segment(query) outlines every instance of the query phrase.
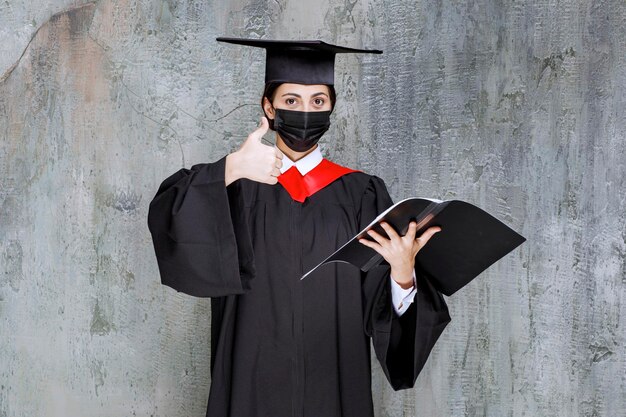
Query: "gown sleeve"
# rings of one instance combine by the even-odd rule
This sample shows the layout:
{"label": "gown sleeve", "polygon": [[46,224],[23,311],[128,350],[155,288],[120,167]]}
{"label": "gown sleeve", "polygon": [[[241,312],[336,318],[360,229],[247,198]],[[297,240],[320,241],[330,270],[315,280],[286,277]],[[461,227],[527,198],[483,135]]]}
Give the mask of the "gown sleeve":
{"label": "gown sleeve", "polygon": [[[416,283],[417,291],[414,301],[404,314],[398,316],[393,308],[391,295],[390,266],[385,263],[363,274],[364,321],[366,334],[371,337],[376,355],[386,376],[394,390],[412,388],[434,345],[450,320],[449,312],[443,296],[431,285],[425,274],[416,262]],[[373,176],[363,196],[359,218],[360,228],[364,227],[380,213],[393,204],[382,179]]]}
{"label": "gown sleeve", "polygon": [[225,167],[226,157],[212,163],[197,164],[188,169],[182,168],[163,181],[149,206],[148,225],[151,234],[162,283],[180,292],[199,297],[216,297],[242,293],[249,289],[249,282],[254,275],[254,261],[251,241],[244,216],[242,188],[242,179],[225,187]]}

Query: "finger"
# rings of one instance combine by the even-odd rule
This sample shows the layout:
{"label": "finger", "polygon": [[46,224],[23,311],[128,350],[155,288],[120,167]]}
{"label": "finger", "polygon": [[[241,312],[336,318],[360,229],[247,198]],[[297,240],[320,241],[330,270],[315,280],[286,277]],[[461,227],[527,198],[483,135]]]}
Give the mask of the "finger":
{"label": "finger", "polygon": [[379,244],[375,243],[363,238],[359,238],[361,239],[358,239],[360,243],[377,251],[378,252],[381,247]]}
{"label": "finger", "polygon": [[371,229],[367,231],[368,235],[370,236],[381,246],[389,242],[389,239],[386,238],[372,229]]}
{"label": "finger", "polygon": [[280,176],[281,172],[280,173],[280,169],[279,169],[275,167],[272,169],[271,176],[276,177]]}
{"label": "finger", "polygon": [[275,148],[275,154],[277,158],[282,160],[282,159],[284,155],[282,151],[277,147],[275,145],[274,150]]}
{"label": "finger", "polygon": [[438,233],[442,229],[438,226],[432,226],[434,227],[430,227],[417,239],[420,243],[423,247],[430,239],[434,234]]}
{"label": "finger", "polygon": [[282,169],[283,164],[282,160],[277,158],[275,160],[275,164],[276,168],[280,169],[281,167]]}
{"label": "finger", "polygon": [[393,227],[386,222],[380,222],[381,227],[384,229],[390,239],[393,240],[399,239],[400,237],[397,233]]}
{"label": "finger", "polygon": [[418,224],[414,221],[409,222],[409,227],[404,237],[405,238],[412,241],[416,239],[417,225]]}

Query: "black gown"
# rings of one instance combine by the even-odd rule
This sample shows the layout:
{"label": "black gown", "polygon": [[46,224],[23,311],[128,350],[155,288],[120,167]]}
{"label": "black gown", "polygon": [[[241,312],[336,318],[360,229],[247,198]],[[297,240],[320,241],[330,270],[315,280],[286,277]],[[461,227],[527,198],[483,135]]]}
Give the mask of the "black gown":
{"label": "black gown", "polygon": [[224,182],[225,162],[224,158],[216,162],[184,168],[164,180],[150,205],[148,220],[163,284],[192,296],[211,297],[211,385],[206,416],[216,417],[373,417],[370,359],[370,339],[386,376],[395,390],[412,387],[433,346],[450,320],[446,303],[417,266],[417,293],[411,306],[400,318],[393,309],[388,265],[382,265],[366,273],[346,264],[327,264],[301,282],[300,277],[359,231],[392,203],[382,179],[359,172],[353,172],[339,178],[301,203],[293,200],[281,184],[267,185],[242,178],[226,187]]}

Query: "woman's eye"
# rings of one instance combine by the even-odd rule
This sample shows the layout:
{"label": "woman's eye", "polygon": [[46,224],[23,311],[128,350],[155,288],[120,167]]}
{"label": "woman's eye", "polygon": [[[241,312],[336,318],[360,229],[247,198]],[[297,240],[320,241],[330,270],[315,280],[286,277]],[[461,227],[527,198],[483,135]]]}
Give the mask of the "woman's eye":
{"label": "woman's eye", "polygon": [[324,100],[320,98],[316,98],[314,101],[315,105],[320,106],[322,106],[324,104]]}
{"label": "woman's eye", "polygon": [[296,102],[294,98],[287,98],[286,100],[286,104],[291,105],[295,104],[295,102]]}

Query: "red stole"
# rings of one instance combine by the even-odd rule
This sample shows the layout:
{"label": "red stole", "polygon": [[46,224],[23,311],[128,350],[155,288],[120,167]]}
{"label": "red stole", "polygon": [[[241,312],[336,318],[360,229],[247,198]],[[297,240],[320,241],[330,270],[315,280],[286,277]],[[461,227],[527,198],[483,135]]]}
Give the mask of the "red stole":
{"label": "red stole", "polygon": [[291,167],[277,178],[280,183],[295,201],[302,202],[306,199],[333,182],[337,179],[346,174],[359,171],[338,165],[326,159],[323,159],[319,164],[305,175],[302,176],[295,165]]}

